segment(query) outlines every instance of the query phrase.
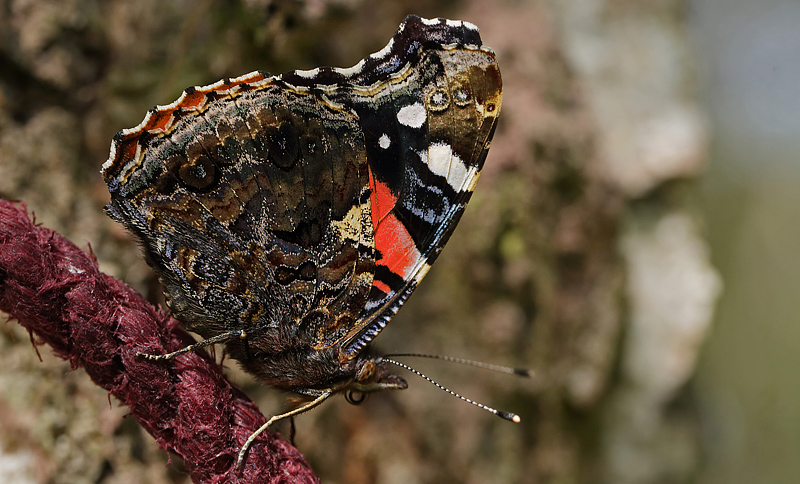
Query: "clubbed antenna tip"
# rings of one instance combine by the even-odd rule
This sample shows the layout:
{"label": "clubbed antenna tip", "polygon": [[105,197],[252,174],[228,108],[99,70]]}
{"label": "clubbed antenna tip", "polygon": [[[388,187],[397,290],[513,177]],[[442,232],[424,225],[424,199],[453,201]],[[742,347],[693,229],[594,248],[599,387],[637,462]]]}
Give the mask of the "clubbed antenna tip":
{"label": "clubbed antenna tip", "polygon": [[509,421],[516,423],[520,423],[521,422],[521,418],[516,414],[510,412],[498,411],[497,415],[502,418]]}

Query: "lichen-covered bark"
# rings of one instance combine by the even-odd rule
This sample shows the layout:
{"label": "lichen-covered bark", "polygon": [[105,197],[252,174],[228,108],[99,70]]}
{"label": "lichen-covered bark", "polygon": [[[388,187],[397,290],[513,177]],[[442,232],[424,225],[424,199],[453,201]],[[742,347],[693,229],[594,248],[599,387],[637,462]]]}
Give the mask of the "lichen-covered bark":
{"label": "lichen-covered bark", "polygon": [[704,170],[708,134],[705,118],[693,98],[694,78],[692,53],[687,35],[685,2],[598,2],[588,9],[582,2],[553,2],[562,34],[562,46],[583,88],[589,106],[597,121],[598,175],[624,195],[626,205],[617,241],[626,279],[624,291],[624,334],[616,351],[619,368],[597,417],[600,428],[597,461],[598,481],[619,483],[684,482],[698,467],[700,454],[697,422],[692,417],[691,395],[685,395],[685,386],[694,369],[699,347],[708,329],[720,286],[719,278],[710,264],[708,251],[686,182]]}
{"label": "lichen-covered bark", "polygon": [[[158,301],[160,291],[131,238],[101,212],[108,195],[98,173],[115,131],[136,125],[152,105],[172,102],[183,88],[259,69],[275,72],[326,65],[348,66],[384,46],[406,13],[466,19],[480,26],[483,42],[497,51],[504,82],[504,107],[486,167],[460,225],[428,277],[376,343],[383,351],[433,352],[535,369],[533,380],[521,380],[433,362],[413,362],[422,371],[471,398],[522,415],[519,426],[499,420],[410,377],[409,391],[375,396],[358,408],[337,400],[297,419],[296,443],[323,482],[506,482],[686,482],[698,458],[691,396],[684,391],[719,285],[709,262],[686,181],[702,172],[706,133],[703,118],[692,99],[692,71],[680,2],[472,1],[421,2],[307,1],[171,2],[0,0],[0,197],[24,200],[40,221],[83,246],[89,241],[103,268]],[[41,362],[16,324],[0,325],[0,447],[18,463],[19,474],[38,482],[185,482],[177,457],[165,468],[166,455],[79,372],[71,372],[44,350]],[[282,397],[229,366],[235,379],[268,415],[284,408]]]}

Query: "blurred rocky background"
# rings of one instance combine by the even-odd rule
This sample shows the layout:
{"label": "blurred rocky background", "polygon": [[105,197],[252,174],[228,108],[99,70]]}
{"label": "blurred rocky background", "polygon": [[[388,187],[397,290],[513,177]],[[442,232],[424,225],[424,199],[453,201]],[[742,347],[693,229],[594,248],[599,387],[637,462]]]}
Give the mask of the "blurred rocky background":
{"label": "blurred rocky background", "polygon": [[[296,443],[325,483],[707,483],[796,482],[800,469],[800,398],[793,371],[800,363],[798,316],[797,218],[800,135],[800,6],[796,1],[692,0],[503,0],[375,1],[355,0],[124,1],[120,0],[0,0],[0,197],[23,200],[39,221],[95,252],[103,270],[121,278],[158,303],[162,292],[131,237],[101,212],[109,196],[98,173],[115,132],[137,125],[151,106],[173,102],[184,88],[259,69],[274,72],[325,65],[348,67],[384,46],[406,14],[469,20],[480,27],[484,43],[496,49],[504,79],[504,105],[495,140],[474,197],[452,239],[423,284],[376,343],[385,352],[429,352],[532,368],[536,377],[523,380],[437,362],[413,362],[422,371],[472,399],[522,415],[517,426],[466,405],[410,375],[408,391],[376,396],[357,408],[339,398],[296,420]],[[81,371],[73,371],[42,346],[38,356],[24,331],[12,322],[0,325],[0,481],[20,483],[186,483],[179,457],[168,455]],[[284,396],[258,384],[228,361],[231,376],[269,415],[285,408]],[[275,429],[289,435],[286,423]]]}

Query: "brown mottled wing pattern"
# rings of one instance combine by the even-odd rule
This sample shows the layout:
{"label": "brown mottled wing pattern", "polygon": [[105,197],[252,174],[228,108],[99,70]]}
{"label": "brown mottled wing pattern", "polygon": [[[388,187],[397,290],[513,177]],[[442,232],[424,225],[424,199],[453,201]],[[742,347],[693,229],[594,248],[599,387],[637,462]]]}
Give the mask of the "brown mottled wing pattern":
{"label": "brown mottled wing pattern", "polygon": [[118,133],[103,171],[112,199],[107,211],[141,239],[147,258],[163,280],[173,313],[187,326],[207,338],[238,327],[249,332],[274,328],[292,336],[273,340],[288,345],[300,342],[316,349],[340,347],[346,359],[359,354],[388,322],[428,270],[460,218],[484,162],[501,104],[501,79],[493,52],[482,45],[477,29],[472,24],[441,19],[427,20],[409,15],[386,48],[348,69],[326,68],[285,73],[274,77],[259,72],[207,86],[187,89],[177,102],[153,109],[138,127]]}
{"label": "brown mottled wing pattern", "polygon": [[[241,324],[243,329],[278,325],[295,326],[304,319],[316,324],[333,324],[337,317],[356,318],[371,286],[373,234],[369,222],[369,204],[362,201],[369,182],[361,130],[354,115],[258,73],[245,78],[187,91],[175,104],[152,111],[140,128],[119,134],[115,142],[116,155],[103,169],[113,198],[107,210],[141,239],[150,264],[159,272],[176,317],[207,338]],[[334,315],[319,313],[327,308],[336,308]]]}

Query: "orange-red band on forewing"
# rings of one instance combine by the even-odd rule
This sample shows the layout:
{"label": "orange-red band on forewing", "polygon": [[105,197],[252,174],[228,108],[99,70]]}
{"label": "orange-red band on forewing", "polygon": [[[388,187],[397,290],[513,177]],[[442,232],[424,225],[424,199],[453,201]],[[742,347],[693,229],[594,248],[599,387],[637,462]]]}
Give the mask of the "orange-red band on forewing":
{"label": "orange-red band on forewing", "polygon": [[[381,258],[376,262],[404,279],[408,279],[411,270],[417,262],[421,255],[413,239],[403,223],[398,220],[392,212],[397,202],[397,198],[386,184],[377,179],[370,169],[369,174],[369,183],[372,189],[370,200],[372,212],[372,225],[375,229],[375,248],[380,252]],[[372,285],[388,294],[392,291],[386,284],[376,279]]]}
{"label": "orange-red band on forewing", "polygon": [[369,177],[371,188],[371,208],[373,227],[376,231],[379,224],[394,208],[397,202],[397,198],[386,185],[375,178],[371,169],[369,171]]}
{"label": "orange-red band on forewing", "polygon": [[385,266],[392,272],[400,276],[404,279],[407,279],[412,269],[421,256],[411,236],[404,225],[393,214],[389,214],[381,220],[375,233],[375,247],[383,256],[377,263]]}
{"label": "orange-red band on forewing", "polygon": [[[392,212],[397,202],[397,198],[391,191],[387,185],[376,179],[370,169],[369,177],[371,188],[371,209],[373,226],[375,230],[374,237],[375,248],[379,251],[382,257],[376,263],[385,266],[392,272],[407,280],[410,272],[421,256],[412,237],[404,225],[396,217]],[[392,291],[385,283],[375,279],[373,285],[388,294]]]}

